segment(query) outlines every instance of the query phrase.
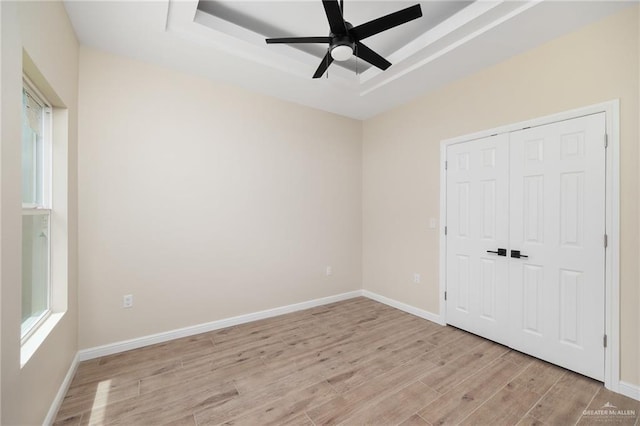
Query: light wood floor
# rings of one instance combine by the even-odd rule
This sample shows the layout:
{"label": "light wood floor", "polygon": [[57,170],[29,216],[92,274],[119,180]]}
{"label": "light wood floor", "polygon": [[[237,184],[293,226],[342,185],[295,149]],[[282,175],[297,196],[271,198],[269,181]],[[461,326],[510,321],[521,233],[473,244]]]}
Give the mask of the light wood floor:
{"label": "light wood floor", "polygon": [[[435,425],[446,424],[555,424],[559,425],[608,423],[637,425],[640,402],[612,393],[595,381],[519,353],[500,345],[451,327],[443,327],[365,298],[357,298],[337,303],[160,344],[81,363],[57,416],[56,424],[190,425],[229,424],[259,425],[280,424],[318,425],[323,424]],[[599,410],[608,403],[620,410],[635,411],[633,415],[600,415],[586,410]]]}

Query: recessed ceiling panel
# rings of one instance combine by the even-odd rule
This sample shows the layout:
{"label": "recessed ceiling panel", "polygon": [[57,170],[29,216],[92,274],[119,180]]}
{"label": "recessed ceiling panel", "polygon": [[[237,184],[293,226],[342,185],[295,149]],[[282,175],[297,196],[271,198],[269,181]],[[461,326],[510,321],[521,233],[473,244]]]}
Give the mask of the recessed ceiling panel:
{"label": "recessed ceiling panel", "polygon": [[[329,27],[321,0],[287,1],[237,1],[199,0],[198,10],[268,38],[272,37],[325,36],[329,34]],[[346,0],[344,4],[344,16],[347,21],[356,26],[419,3],[423,12],[423,17],[366,39],[366,45],[385,58],[474,2],[471,1],[429,1],[425,2],[407,1],[369,1],[365,0],[351,1]],[[321,59],[325,55],[328,46],[324,44],[297,44],[291,46]],[[353,70],[364,71],[371,66],[361,60],[352,59],[346,62],[334,64]]]}

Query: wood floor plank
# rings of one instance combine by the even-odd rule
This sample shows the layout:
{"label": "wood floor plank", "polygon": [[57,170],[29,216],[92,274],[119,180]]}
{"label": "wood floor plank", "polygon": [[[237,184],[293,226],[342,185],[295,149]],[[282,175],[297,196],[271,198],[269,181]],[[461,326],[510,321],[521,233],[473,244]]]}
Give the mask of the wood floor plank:
{"label": "wood floor plank", "polygon": [[337,392],[341,394],[361,385],[372,378],[382,374],[387,371],[393,369],[396,364],[385,356],[381,356],[359,367],[348,367],[342,372],[327,377],[327,382],[332,385]]}
{"label": "wood floor plank", "polygon": [[307,414],[303,414],[293,418],[285,420],[281,423],[280,422],[279,426],[315,426],[313,422],[305,415]]}
{"label": "wood floor plank", "polygon": [[426,340],[437,346],[427,354],[424,358],[439,365],[443,365],[469,352],[479,345],[485,342],[486,340],[472,334],[462,332],[456,329],[447,329],[438,331],[432,335],[434,339],[426,336]]}
{"label": "wood floor plank", "polygon": [[553,424],[573,424],[577,423],[587,406],[598,391],[601,385],[597,382],[593,380],[577,374],[565,374],[536,405],[529,413],[533,417],[544,423]]}
{"label": "wood floor plank", "polygon": [[88,372],[79,368],[74,377],[70,386],[69,392],[74,392],[77,387],[89,384],[96,384],[96,390],[98,383],[109,380],[112,386],[120,386],[132,382],[136,382],[143,378],[171,372],[181,368],[183,363],[178,359],[171,359],[167,361],[161,360],[137,366],[137,368],[120,368],[112,370],[105,368],[98,371],[92,371]]}
{"label": "wood floor plank", "polygon": [[402,389],[378,401],[372,405],[364,407],[357,411],[343,422],[345,425],[354,424],[362,425],[367,424],[373,424],[388,425],[395,424],[411,417],[414,413],[440,396],[439,393],[425,385],[421,382],[417,381]]}
{"label": "wood floor plank", "polygon": [[238,334],[231,336],[227,336],[221,341],[219,336],[213,336],[212,338],[218,350],[221,350],[241,346],[247,344],[251,345],[268,340],[272,340],[276,339],[282,340],[282,335],[293,332],[299,329],[316,330],[318,329],[317,325],[310,324],[288,323],[283,323],[283,324],[266,328],[255,329],[248,333],[242,334]]}
{"label": "wood floor plank", "polygon": [[145,394],[156,391],[188,381],[206,374],[211,380],[218,381],[231,381],[238,375],[261,371],[264,369],[264,363],[258,358],[254,358],[236,362],[232,364],[220,365],[212,361],[207,364],[199,364],[194,367],[184,367],[161,374],[153,375],[140,379],[140,394]]}
{"label": "wood floor plank", "polygon": [[306,413],[315,424],[336,424],[344,421],[364,405],[369,405],[407,385],[416,381],[431,369],[435,368],[434,364],[418,359],[414,359],[393,369],[346,393],[338,396],[324,404]]}
{"label": "wood floor plank", "polygon": [[414,414],[398,426],[430,426],[432,425],[417,414]]}
{"label": "wood floor plank", "polygon": [[324,378],[319,374],[314,374],[310,372],[307,374],[293,374],[278,381],[267,384],[257,388],[239,391],[238,397],[227,401],[223,404],[219,404],[201,408],[195,413],[195,417],[198,424],[218,424],[229,419],[241,416],[249,409],[269,404],[301,389],[304,389],[321,382],[325,382]]}
{"label": "wood floor plank", "polygon": [[640,402],[627,397],[623,395],[617,394],[605,388],[600,388],[595,396],[586,409],[579,421],[577,425],[584,425],[609,423],[619,425],[637,425],[640,421]]}
{"label": "wood floor plank", "polygon": [[265,363],[273,364],[282,359],[282,354],[286,354],[287,358],[294,355],[305,356],[314,351],[324,349],[329,349],[339,345],[345,345],[349,343],[357,336],[357,332],[349,330],[339,333],[331,333],[326,331],[304,338],[289,341],[284,340],[286,347],[286,351],[277,352],[264,357]]}
{"label": "wood floor plank", "polygon": [[220,367],[221,366],[228,365],[254,358],[261,358],[271,353],[275,353],[284,349],[286,345],[284,342],[276,337],[272,337],[259,342],[245,342],[241,345],[229,347],[219,350],[211,354],[203,354],[198,358],[189,357],[182,360],[182,366],[186,368],[195,368],[199,365],[212,363]]}
{"label": "wood floor plank", "polygon": [[193,414],[192,414],[185,416],[176,420],[170,420],[172,421],[158,423],[159,425],[174,426],[196,426],[196,424],[195,419]]}
{"label": "wood floor plank", "polygon": [[404,349],[412,345],[420,346],[422,348],[430,350],[436,347],[434,344],[430,343],[426,340],[433,330],[417,329],[414,327],[408,328],[403,326],[401,331],[391,330],[391,333],[386,330],[380,330],[373,331],[374,335],[362,333],[362,335],[367,337],[364,347],[360,344],[362,341],[358,339],[353,339],[353,343],[359,345],[358,349],[345,354],[344,359],[350,366],[356,366],[374,359],[383,354],[391,354]]}
{"label": "wood floor plank", "polygon": [[110,420],[106,422],[111,425],[121,425],[125,426],[134,425],[152,425],[168,423],[180,423],[195,424],[195,420],[192,413],[202,407],[224,402],[235,397],[236,392],[231,389],[221,392],[209,389],[206,389],[190,397],[174,401],[170,404],[159,409],[123,416],[116,420]]}
{"label": "wood floor plank", "polygon": [[193,336],[176,341],[166,342],[100,358],[96,368],[114,370],[120,368],[130,369],[134,368],[139,364],[144,364],[158,360],[165,361],[171,359],[178,359],[189,353],[206,351],[206,353],[212,353],[214,345],[210,338],[203,338],[199,335]]}
{"label": "wood floor plank", "polygon": [[276,334],[281,327],[290,327],[319,326],[315,318],[305,313],[305,310],[263,320],[241,324],[234,326],[210,332],[208,334],[214,342],[217,345],[238,343],[239,340],[243,340],[260,339],[263,334]]}
{"label": "wood floor plank", "polygon": [[365,361],[359,360],[361,362],[351,364],[344,370],[327,378],[327,381],[340,393],[344,393],[367,382],[371,379],[388,371],[399,365],[403,364],[409,360],[417,357],[425,353],[434,348],[434,346],[421,339],[409,340],[404,346],[385,351],[381,354],[371,358],[365,358]]}
{"label": "wood floor plank", "polygon": [[525,368],[503,359],[497,359],[491,364],[465,380],[440,397],[435,400],[418,412],[419,415],[433,425],[457,424],[464,419],[491,397],[494,393],[520,373]]}
{"label": "wood floor plank", "polygon": [[140,387],[139,381],[131,381],[115,385],[111,385],[111,380],[107,380],[99,382],[87,384],[79,386],[73,388],[73,392],[68,392],[57,415],[64,417],[69,417],[81,413],[119,401],[137,396],[139,395]]}
{"label": "wood floor plank", "polygon": [[[294,341],[289,341],[290,348],[295,349],[297,354],[304,355],[311,351],[319,349],[327,349],[337,345],[344,347],[348,344],[355,344],[359,341],[371,342],[371,334],[375,333],[383,338],[388,335],[388,330],[397,328],[410,322],[410,318],[402,318],[390,324],[386,322],[374,323],[368,324],[366,328],[359,326],[328,329],[322,328],[320,333],[316,334]],[[276,357],[269,357],[264,360],[270,362],[274,361]]]}
{"label": "wood floor plank", "polygon": [[[265,384],[289,375],[296,371],[304,371],[308,369],[325,372],[325,376],[329,377],[334,371],[350,369],[349,363],[358,358],[362,347],[384,350],[386,344],[395,341],[395,335],[403,333],[391,329],[387,329],[388,325],[383,328],[375,328],[370,331],[375,333],[375,337],[371,337],[367,334],[361,334],[351,333],[345,336],[341,335],[335,339],[324,343],[324,348],[316,351],[284,351],[275,358],[270,356],[264,357],[268,367],[263,371],[250,376],[236,378],[236,383],[240,391],[249,387],[259,387]],[[405,326],[404,322],[400,321],[398,325]]]}
{"label": "wood floor plank", "polygon": [[[278,425],[295,421],[295,419],[301,418],[305,411],[330,399],[336,394],[332,387],[325,381],[323,381],[297,392],[291,393],[282,398],[272,402],[247,411],[246,413],[234,419],[230,419],[222,424],[226,425]],[[198,419],[198,424],[209,424]]]}
{"label": "wood floor plank", "polygon": [[530,415],[526,415],[525,417],[520,420],[517,424],[517,426],[540,426],[544,425],[544,423]]}
{"label": "wood floor plank", "polygon": [[485,341],[474,347],[473,350],[434,370],[421,379],[422,382],[441,393],[445,393],[477,371],[483,366],[485,366],[510,350],[505,347],[489,341]]}
{"label": "wood floor plank", "polygon": [[293,357],[281,360],[283,362],[268,364],[263,368],[256,372],[251,372],[251,374],[240,374],[235,378],[235,382],[240,392],[242,393],[252,389],[259,389],[277,381],[295,374],[307,375],[312,374],[322,374],[326,369],[327,364],[331,362],[339,362],[338,358],[341,350],[335,346],[330,349],[293,356]]}
{"label": "wood floor plank", "polygon": [[[315,426],[327,424],[423,425],[451,423],[480,424],[572,424],[594,424],[594,418],[582,414],[584,409],[596,410],[611,406],[640,412],[637,402],[609,392],[601,384],[450,326],[444,327],[371,300],[361,297],[187,337],[80,363],[55,420],[54,425],[119,425],[286,424]],[[621,424],[638,423],[637,417],[622,419]]]}
{"label": "wood floor plank", "polygon": [[514,350],[510,350],[510,351],[503,355],[503,358],[512,362],[519,365],[523,365],[528,366],[533,362],[534,358],[520,352]]}
{"label": "wood floor plank", "polygon": [[[477,409],[470,414],[461,424],[468,425],[486,425],[491,424],[500,425],[515,424],[528,413],[534,405],[564,374],[564,370],[556,366],[537,360],[532,362],[530,357],[526,357],[529,361],[528,367]],[[513,357],[502,357],[506,360],[515,361]],[[527,364],[521,361],[518,365],[522,366]],[[518,358],[522,361],[525,359]]]}
{"label": "wood floor plank", "polygon": [[89,421],[87,424],[133,425],[142,424],[157,424],[163,422],[177,421],[193,413],[202,407],[220,404],[236,397],[238,393],[233,384],[228,382],[224,383],[212,383],[205,378],[199,382],[190,382],[181,386],[174,386],[166,390],[143,395],[115,403],[103,408],[92,410],[92,416],[97,415],[98,422]]}
{"label": "wood floor plank", "polygon": [[77,414],[67,417],[58,413],[56,419],[53,423],[53,426],[77,426],[81,425],[81,422],[83,414]]}

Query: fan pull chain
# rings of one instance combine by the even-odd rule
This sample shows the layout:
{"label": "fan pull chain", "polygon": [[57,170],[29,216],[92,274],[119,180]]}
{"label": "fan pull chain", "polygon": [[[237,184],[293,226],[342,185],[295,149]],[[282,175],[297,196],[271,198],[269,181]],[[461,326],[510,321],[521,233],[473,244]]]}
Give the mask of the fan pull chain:
{"label": "fan pull chain", "polygon": [[355,53],[356,59],[355,57],[356,67],[356,75],[359,75],[358,64],[359,66],[358,59],[359,59],[358,52],[358,44],[355,44]]}
{"label": "fan pull chain", "polygon": [[327,65],[326,70],[326,79],[329,79],[329,62],[330,50],[330,46],[327,50],[326,61]]}

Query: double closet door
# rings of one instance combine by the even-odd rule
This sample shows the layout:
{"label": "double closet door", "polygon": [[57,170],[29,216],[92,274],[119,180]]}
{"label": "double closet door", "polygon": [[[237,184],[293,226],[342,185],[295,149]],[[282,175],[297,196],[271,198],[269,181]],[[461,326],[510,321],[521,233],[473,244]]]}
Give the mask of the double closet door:
{"label": "double closet door", "polygon": [[596,379],[604,380],[605,281],[605,113],[601,113],[447,146],[446,197],[446,315],[447,323]]}

